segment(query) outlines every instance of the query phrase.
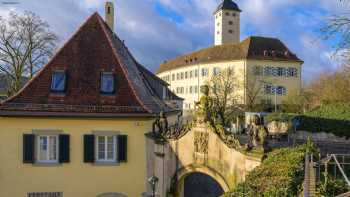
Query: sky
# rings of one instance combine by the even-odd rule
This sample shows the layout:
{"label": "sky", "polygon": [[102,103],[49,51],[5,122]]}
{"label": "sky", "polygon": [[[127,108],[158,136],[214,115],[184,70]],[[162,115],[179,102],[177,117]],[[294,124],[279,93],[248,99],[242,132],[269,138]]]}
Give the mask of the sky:
{"label": "sky", "polygon": [[[115,32],[126,44],[138,61],[144,65],[152,71],[156,71],[161,63],[184,54],[212,46],[214,42],[214,21],[213,12],[222,0],[111,0],[115,3],[116,19]],[[331,16],[345,13],[350,7],[349,3],[341,3],[336,0],[235,0],[241,10],[241,40],[251,36],[260,36],[280,38],[292,52],[296,53],[299,58],[305,61],[303,68],[303,78],[307,83],[323,72],[333,72],[340,64],[333,58],[335,42],[331,40],[326,41],[321,38],[320,30]],[[0,16],[6,17],[10,11],[22,12],[26,10],[34,12],[50,24],[51,28],[59,37],[59,46],[62,46],[87,18],[96,11],[103,17],[105,0],[0,0]],[[18,4],[10,4],[5,2],[18,2]]]}

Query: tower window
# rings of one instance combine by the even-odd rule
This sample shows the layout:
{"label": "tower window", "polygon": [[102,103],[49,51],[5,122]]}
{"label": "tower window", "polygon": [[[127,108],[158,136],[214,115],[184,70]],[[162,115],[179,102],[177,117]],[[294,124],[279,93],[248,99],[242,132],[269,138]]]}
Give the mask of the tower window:
{"label": "tower window", "polygon": [[233,30],[231,30],[227,31],[231,34],[233,34]]}
{"label": "tower window", "polygon": [[236,13],[233,13],[232,16],[235,17],[236,17]]}
{"label": "tower window", "polygon": [[110,13],[111,15],[111,7],[108,7],[107,11],[109,15]]}
{"label": "tower window", "polygon": [[217,30],[217,34],[220,34],[219,30],[218,32]]}
{"label": "tower window", "polygon": [[226,12],[225,15],[228,16],[230,15],[229,12]]}
{"label": "tower window", "polygon": [[229,25],[233,25],[233,21],[229,21]]}

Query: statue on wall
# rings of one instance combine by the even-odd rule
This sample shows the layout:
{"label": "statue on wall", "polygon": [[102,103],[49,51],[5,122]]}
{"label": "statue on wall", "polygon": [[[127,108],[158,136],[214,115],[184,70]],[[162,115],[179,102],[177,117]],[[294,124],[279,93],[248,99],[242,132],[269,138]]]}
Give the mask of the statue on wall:
{"label": "statue on wall", "polygon": [[211,110],[210,110],[212,106],[212,100],[209,95],[209,87],[208,85],[204,85],[202,86],[201,87],[201,92],[203,95],[200,99],[200,101],[196,103],[196,105],[198,108],[198,118],[202,118],[204,122],[210,121],[211,119]]}
{"label": "statue on wall", "polygon": [[161,134],[162,135],[168,132],[168,121],[164,113],[164,112],[161,111],[159,115],[156,118],[156,119],[153,124],[153,128],[152,130],[154,134],[158,132],[158,134]]}
{"label": "statue on wall", "polygon": [[260,146],[264,151],[267,147],[267,142],[268,132],[264,125],[263,125],[261,120],[259,116],[255,115],[253,118],[253,119],[248,127],[247,133],[249,138],[248,139],[248,149],[251,149],[255,147],[259,147]]}
{"label": "statue on wall", "polygon": [[208,145],[209,137],[209,133],[197,132],[195,132],[194,135],[194,151],[198,153],[207,154],[208,152]]}

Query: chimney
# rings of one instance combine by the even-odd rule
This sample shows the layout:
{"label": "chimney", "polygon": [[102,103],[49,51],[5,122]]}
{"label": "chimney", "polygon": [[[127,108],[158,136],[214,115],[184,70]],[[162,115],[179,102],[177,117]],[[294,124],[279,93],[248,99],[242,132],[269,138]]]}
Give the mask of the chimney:
{"label": "chimney", "polygon": [[109,27],[110,27],[111,31],[115,32],[114,31],[114,6],[112,2],[106,2],[105,9],[105,20]]}

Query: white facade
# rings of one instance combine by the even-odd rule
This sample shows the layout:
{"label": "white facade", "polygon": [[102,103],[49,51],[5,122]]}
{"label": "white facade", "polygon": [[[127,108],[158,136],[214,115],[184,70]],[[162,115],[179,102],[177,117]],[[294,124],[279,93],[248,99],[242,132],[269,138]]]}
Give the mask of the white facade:
{"label": "white facade", "polygon": [[[287,94],[292,91],[300,91],[301,87],[301,62],[274,61],[256,60],[241,60],[237,61],[234,60],[230,61],[224,61],[209,63],[200,63],[195,65],[191,65],[159,73],[158,76],[170,84],[169,90],[171,90],[180,97],[185,99],[183,103],[183,109],[187,110],[191,110],[195,108],[195,103],[198,102],[201,96],[200,87],[208,82],[215,73],[215,71],[222,71],[229,68],[233,71],[232,79],[237,81],[240,88],[236,91],[241,99],[238,103],[246,104],[247,100],[247,90],[250,86],[245,84],[251,83],[255,80],[269,82],[268,84],[259,85],[262,87],[260,93],[260,99],[257,103],[281,104],[284,98],[286,98]],[[276,94],[271,90],[271,86],[276,89],[277,93]],[[194,74],[198,71],[198,75]],[[257,72],[258,69],[262,72]],[[280,90],[277,91],[278,87]]]}
{"label": "white facade", "polygon": [[215,20],[215,45],[230,44],[238,44],[240,41],[240,13],[239,11],[229,10],[219,10],[214,14]]}

